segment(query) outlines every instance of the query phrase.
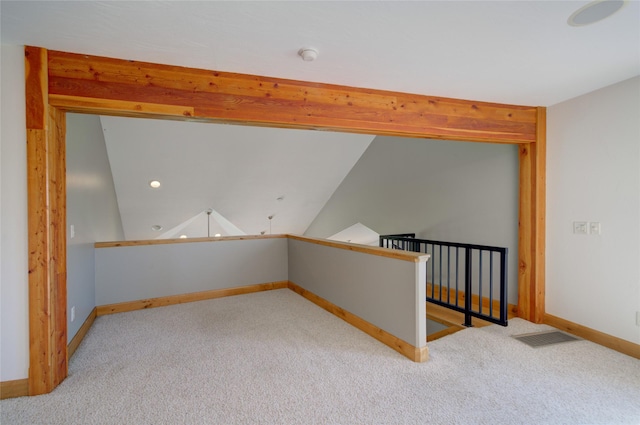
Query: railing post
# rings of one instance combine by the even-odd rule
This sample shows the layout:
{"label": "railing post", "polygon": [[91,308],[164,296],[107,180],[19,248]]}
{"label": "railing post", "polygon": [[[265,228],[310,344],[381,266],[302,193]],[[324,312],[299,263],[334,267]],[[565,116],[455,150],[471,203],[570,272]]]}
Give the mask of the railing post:
{"label": "railing post", "polygon": [[[396,235],[380,235],[380,245],[384,247],[429,253],[429,245],[431,245],[430,274],[428,269],[426,274],[427,284],[431,278],[432,286],[426,298],[427,301],[459,312],[465,315],[463,326],[472,327],[472,318],[474,317],[507,327],[508,310],[507,293],[507,258],[508,248],[428,240],[422,239],[415,239],[415,234],[398,234]],[[493,253],[500,253],[500,291],[499,318],[494,316],[493,281],[494,261]],[[483,251],[488,251],[490,256],[489,267],[489,303],[488,314],[483,312],[482,302],[486,301],[483,297],[482,285],[483,281]],[[472,263],[475,249],[479,251],[478,286],[479,291],[477,295],[480,305],[479,310],[473,310],[473,285],[474,267]],[[455,302],[451,303],[450,271],[451,273],[450,252],[451,247],[456,247],[455,274]],[[447,247],[447,262],[446,266],[447,274],[446,282],[447,300],[442,300],[443,282],[443,262],[442,249],[443,245]],[[464,264],[459,268],[460,249],[464,249]],[[459,287],[459,272],[464,275],[464,288]],[[459,303],[460,297],[464,297],[464,306]],[[437,285],[439,289],[437,298],[435,295],[435,289]],[[438,255],[436,255],[436,245],[438,248]]]}
{"label": "railing post", "polygon": [[501,261],[500,284],[500,321],[506,324],[508,315],[507,285],[507,257],[508,249],[504,248],[501,252]]}
{"label": "railing post", "polygon": [[463,324],[466,327],[472,327],[472,317],[470,313],[472,308],[472,263],[471,248],[467,247],[465,249],[465,316],[465,320]]}

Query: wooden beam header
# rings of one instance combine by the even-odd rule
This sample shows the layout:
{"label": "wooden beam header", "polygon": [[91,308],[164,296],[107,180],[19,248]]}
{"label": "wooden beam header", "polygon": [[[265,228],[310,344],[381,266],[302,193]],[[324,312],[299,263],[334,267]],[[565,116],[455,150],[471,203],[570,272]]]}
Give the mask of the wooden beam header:
{"label": "wooden beam header", "polygon": [[164,65],[53,51],[48,51],[49,104],[62,109],[99,114],[233,123],[276,127],[318,129],[395,136],[505,143],[530,143],[536,141],[536,108],[443,98],[298,81]]}

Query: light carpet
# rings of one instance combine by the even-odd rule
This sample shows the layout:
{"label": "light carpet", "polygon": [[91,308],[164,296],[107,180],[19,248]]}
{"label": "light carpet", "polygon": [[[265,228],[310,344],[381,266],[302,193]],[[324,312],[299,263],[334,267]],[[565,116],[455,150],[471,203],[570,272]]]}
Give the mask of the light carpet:
{"label": "light carpet", "polygon": [[572,342],[534,349],[508,336],[552,328],[516,319],[507,327],[470,328],[430,343],[430,361],[418,365],[287,289],[272,291],[99,317],[70,362],[70,375],[52,394],[1,401],[1,424],[456,424],[640,424],[640,361],[587,341]]}

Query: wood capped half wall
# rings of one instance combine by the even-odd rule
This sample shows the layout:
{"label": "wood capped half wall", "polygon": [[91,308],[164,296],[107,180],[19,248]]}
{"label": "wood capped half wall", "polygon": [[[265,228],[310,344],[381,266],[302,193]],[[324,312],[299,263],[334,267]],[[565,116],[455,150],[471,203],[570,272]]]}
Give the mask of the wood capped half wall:
{"label": "wood capped half wall", "polygon": [[544,197],[545,162],[544,108],[470,101],[196,69],[53,51],[35,47],[26,47],[27,149],[28,184],[30,359],[29,388],[32,395],[50,392],[67,375],[66,350],[66,222],[64,129],[66,112],[228,123],[289,128],[319,129],[380,135],[516,144],[520,145],[519,308],[521,317],[538,322],[542,320],[544,309]]}

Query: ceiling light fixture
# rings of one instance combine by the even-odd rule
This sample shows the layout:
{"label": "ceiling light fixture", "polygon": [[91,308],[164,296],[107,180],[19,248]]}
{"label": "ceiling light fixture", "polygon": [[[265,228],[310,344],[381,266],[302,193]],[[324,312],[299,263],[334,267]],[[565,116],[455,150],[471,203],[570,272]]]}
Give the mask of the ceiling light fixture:
{"label": "ceiling light fixture", "polygon": [[183,234],[178,237],[181,239],[186,239],[187,237],[187,235]]}
{"label": "ceiling light fixture", "polygon": [[269,222],[269,234],[272,234],[272,227],[271,227],[273,216],[274,218],[274,215],[270,215],[268,216]]}
{"label": "ceiling light fixture", "polygon": [[221,237],[221,234],[219,233],[217,233],[213,236],[216,237]]}
{"label": "ceiling light fixture", "polygon": [[213,211],[211,208],[210,208],[205,211],[207,215],[207,237],[210,237],[210,217]]}
{"label": "ceiling light fixture", "polygon": [[589,25],[607,18],[611,16],[621,9],[627,2],[627,0],[595,0],[585,5],[574,12],[569,18],[567,22],[570,26],[584,26]]}
{"label": "ceiling light fixture", "polygon": [[161,229],[164,228],[160,225],[156,224],[151,226],[152,230],[157,231],[163,230]]}
{"label": "ceiling light fixture", "polygon": [[307,62],[314,61],[318,56],[318,50],[314,48],[308,47],[304,47],[306,48],[302,48],[298,51],[298,55],[301,56],[304,61],[309,61]]}
{"label": "ceiling light fixture", "polygon": [[156,189],[160,187],[161,185],[161,183],[157,180],[153,180],[149,182],[149,186],[152,188]]}

